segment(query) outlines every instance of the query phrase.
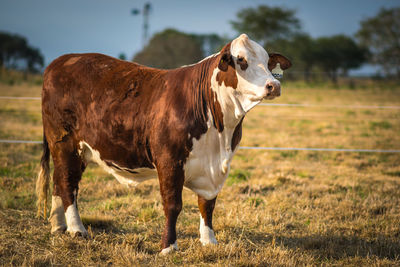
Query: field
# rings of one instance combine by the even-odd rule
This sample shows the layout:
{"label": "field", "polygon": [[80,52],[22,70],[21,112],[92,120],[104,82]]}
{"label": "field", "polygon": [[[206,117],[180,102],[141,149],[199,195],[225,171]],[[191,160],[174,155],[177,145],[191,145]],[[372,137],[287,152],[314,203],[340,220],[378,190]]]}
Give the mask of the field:
{"label": "field", "polygon": [[[157,180],[147,181],[134,188],[126,188],[95,166],[88,167],[80,184],[79,210],[90,235],[88,240],[61,235],[51,236],[49,223],[42,218],[36,218],[34,187],[42,146],[35,144],[8,144],[0,143],[0,265],[73,266],[122,265],[176,265],[259,266],[333,265],[337,266],[400,265],[400,153],[363,153],[239,150],[233,160],[230,175],[219,196],[214,214],[214,226],[219,245],[202,247],[199,241],[199,215],[196,196],[190,190],[184,190],[184,207],[177,224],[179,251],[164,257],[158,254],[164,221]],[[375,82],[361,86],[314,86],[284,82],[282,96],[273,103],[305,103],[319,105],[314,107],[256,107],[246,116],[241,146],[389,149],[400,149],[400,109],[360,109],[327,107],[323,105],[373,105],[400,106],[400,86],[382,87]],[[0,139],[42,140],[40,104],[38,100],[0,100]],[[20,83],[9,85],[2,83],[0,87],[0,95],[25,96],[40,96],[40,86],[36,84]]]}

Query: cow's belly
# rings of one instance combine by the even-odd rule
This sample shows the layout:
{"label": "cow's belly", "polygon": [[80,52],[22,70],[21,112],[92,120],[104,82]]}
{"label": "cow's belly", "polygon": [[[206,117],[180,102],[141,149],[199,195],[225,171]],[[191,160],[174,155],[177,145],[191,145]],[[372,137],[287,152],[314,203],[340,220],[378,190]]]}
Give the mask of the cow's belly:
{"label": "cow's belly", "polygon": [[200,140],[193,139],[193,148],[184,165],[185,181],[184,185],[196,193],[208,200],[215,198],[220,191],[228,175],[230,168],[230,163],[234,153],[231,149],[231,133],[218,133],[214,127],[211,127],[208,132],[199,139]]}
{"label": "cow's belly", "polygon": [[104,170],[112,175],[122,184],[129,186],[135,186],[140,183],[146,180],[159,177],[155,169],[145,168],[141,168],[131,169],[124,167],[118,166],[116,163],[108,164],[102,160],[99,151],[94,149],[88,144],[84,141],[79,142],[80,148],[79,153],[86,163],[91,163],[89,162],[95,163],[102,167]]}

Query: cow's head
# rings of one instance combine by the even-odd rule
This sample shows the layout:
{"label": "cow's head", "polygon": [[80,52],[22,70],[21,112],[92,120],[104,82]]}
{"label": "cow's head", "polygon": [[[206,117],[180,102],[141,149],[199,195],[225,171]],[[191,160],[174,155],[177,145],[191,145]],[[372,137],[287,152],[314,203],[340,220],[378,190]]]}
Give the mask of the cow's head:
{"label": "cow's head", "polygon": [[218,67],[215,71],[215,79],[219,86],[213,86],[226,110],[230,104],[234,105],[236,115],[244,114],[264,99],[272,99],[281,95],[281,86],[279,81],[272,75],[271,71],[279,63],[282,70],[288,69],[291,65],[291,61],[279,54],[268,54],[262,46],[249,39],[246,34],[242,34],[222,49],[218,57],[219,60]]}

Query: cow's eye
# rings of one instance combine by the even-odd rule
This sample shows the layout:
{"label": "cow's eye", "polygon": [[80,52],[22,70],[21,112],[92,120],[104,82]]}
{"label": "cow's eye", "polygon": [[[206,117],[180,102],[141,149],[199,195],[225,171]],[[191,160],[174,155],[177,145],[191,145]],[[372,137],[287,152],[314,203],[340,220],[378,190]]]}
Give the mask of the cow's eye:
{"label": "cow's eye", "polygon": [[246,59],[243,57],[239,57],[238,55],[237,60],[237,64],[240,66],[241,70],[246,70],[248,66]]}

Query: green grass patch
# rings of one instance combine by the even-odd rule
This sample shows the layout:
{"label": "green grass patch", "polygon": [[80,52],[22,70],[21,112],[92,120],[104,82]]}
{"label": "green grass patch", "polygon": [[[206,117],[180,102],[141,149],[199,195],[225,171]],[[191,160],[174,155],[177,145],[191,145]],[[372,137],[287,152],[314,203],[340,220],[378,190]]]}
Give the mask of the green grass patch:
{"label": "green grass patch", "polygon": [[247,201],[251,207],[257,207],[264,203],[263,199],[262,199],[258,197],[251,197],[247,199]]}
{"label": "green grass patch", "polygon": [[400,171],[391,171],[387,172],[382,172],[383,174],[395,177],[400,177]]}
{"label": "green grass patch", "polygon": [[379,129],[391,129],[393,126],[390,122],[386,121],[372,121],[368,124],[370,125],[370,129],[374,130]]}
{"label": "green grass patch", "polygon": [[246,170],[240,169],[235,169],[230,171],[226,184],[230,186],[234,184],[241,183],[246,181],[249,180],[250,176],[250,172]]}
{"label": "green grass patch", "polygon": [[279,152],[280,156],[283,158],[288,159],[296,157],[298,155],[298,151],[294,150],[296,151],[283,151]]}

